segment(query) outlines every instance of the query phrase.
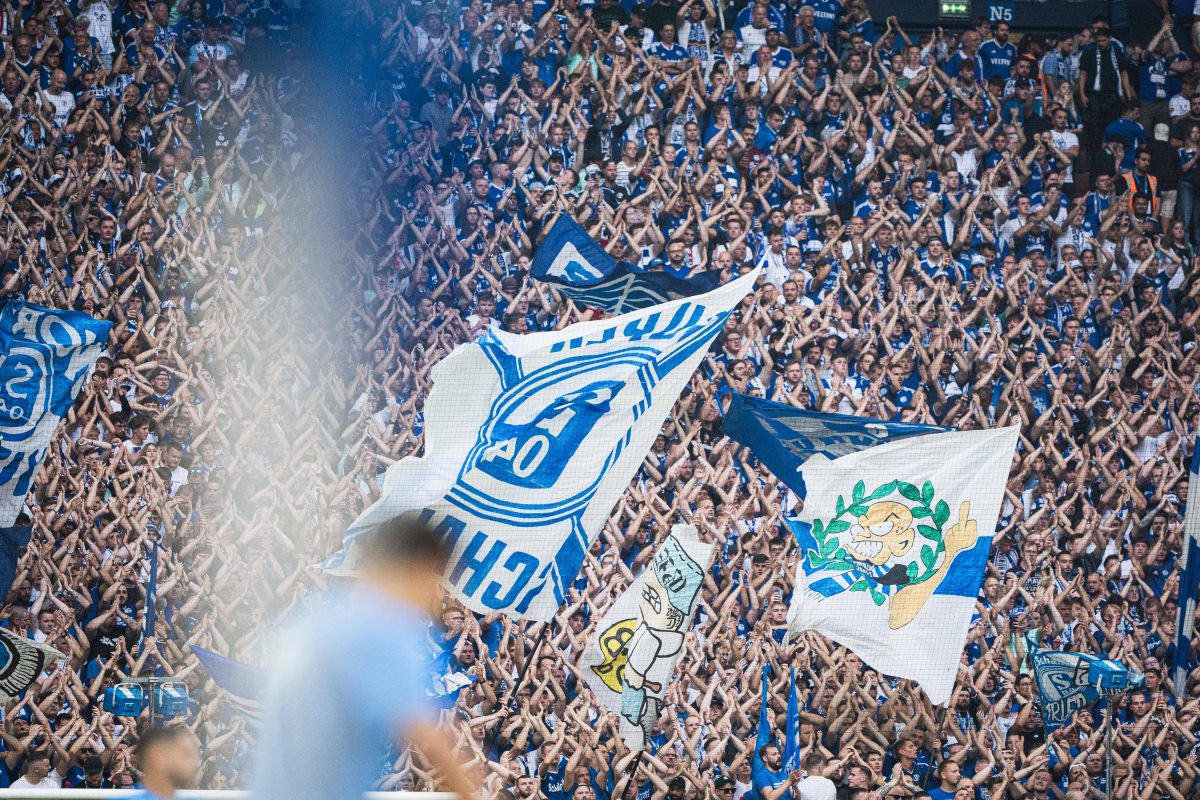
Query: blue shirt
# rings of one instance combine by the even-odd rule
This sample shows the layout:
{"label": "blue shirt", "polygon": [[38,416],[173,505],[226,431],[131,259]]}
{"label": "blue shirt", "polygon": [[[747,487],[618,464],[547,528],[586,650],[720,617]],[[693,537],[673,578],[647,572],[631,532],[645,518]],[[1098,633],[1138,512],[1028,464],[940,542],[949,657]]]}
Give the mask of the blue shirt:
{"label": "blue shirt", "polygon": [[1002,45],[994,39],[990,39],[981,45],[978,52],[983,64],[983,76],[986,81],[994,77],[1009,78],[1017,54],[1015,45],[1009,42]]}
{"label": "blue shirt", "polygon": [[427,619],[421,611],[370,587],[359,587],[355,590],[332,593],[325,604],[309,613],[282,638],[284,649],[271,660],[274,667],[266,694],[252,793],[255,800],[340,800],[361,795],[379,774],[379,758],[400,731],[413,724],[433,720],[433,712],[425,695]]}

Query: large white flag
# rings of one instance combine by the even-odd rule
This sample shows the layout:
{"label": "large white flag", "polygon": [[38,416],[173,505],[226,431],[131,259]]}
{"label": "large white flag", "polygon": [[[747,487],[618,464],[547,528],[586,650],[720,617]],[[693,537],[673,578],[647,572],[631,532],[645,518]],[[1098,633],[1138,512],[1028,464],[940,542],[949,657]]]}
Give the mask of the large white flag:
{"label": "large white flag", "polygon": [[450,539],[453,550],[448,572],[450,588],[472,610],[549,621],[576,577],[588,547],[645,456],[677,398],[731,312],[752,288],[758,270],[707,294],[681,299],[610,319],[577,324],[561,331],[518,336],[498,332],[456,349],[432,369],[434,385],[426,404],[425,454],[392,464],[381,483],[382,497],[350,526],[343,551],[325,566],[329,568],[354,560],[353,540],[373,526],[405,512],[419,510]]}
{"label": "large white flag", "polygon": [[601,702],[621,714],[621,736],[631,749],[641,749],[653,730],[662,706],[662,700],[683,650],[684,640],[699,601],[704,578],[714,555],[715,545],[700,542],[693,526],[676,525],[656,552],[651,564],[610,607],[598,623],[596,635],[584,655],[582,663],[585,678]]}
{"label": "large white flag", "polygon": [[789,632],[815,630],[852,649],[870,666],[886,674],[917,680],[936,705],[949,700],[986,564],[1019,431],[1015,426],[1001,429],[930,434],[878,446],[831,460],[809,460],[802,471],[808,492],[799,520],[790,522],[802,549],[789,620]]}

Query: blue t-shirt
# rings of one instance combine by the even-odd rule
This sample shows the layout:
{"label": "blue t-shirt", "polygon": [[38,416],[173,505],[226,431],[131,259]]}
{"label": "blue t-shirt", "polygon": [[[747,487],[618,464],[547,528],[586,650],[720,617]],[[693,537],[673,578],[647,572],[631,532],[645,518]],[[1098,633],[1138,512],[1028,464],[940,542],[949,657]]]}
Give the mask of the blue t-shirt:
{"label": "blue t-shirt", "polygon": [[1017,53],[1015,45],[1011,42],[1001,44],[992,38],[981,45],[978,52],[983,64],[983,76],[985,80],[997,77],[1007,79],[1010,75]]}
{"label": "blue t-shirt", "polygon": [[409,725],[435,719],[425,692],[428,620],[420,610],[367,586],[331,594],[325,604],[305,615],[281,640],[286,644],[272,660],[273,670],[267,689],[254,778],[254,796],[260,800],[342,800],[363,794],[378,774],[379,754]]}

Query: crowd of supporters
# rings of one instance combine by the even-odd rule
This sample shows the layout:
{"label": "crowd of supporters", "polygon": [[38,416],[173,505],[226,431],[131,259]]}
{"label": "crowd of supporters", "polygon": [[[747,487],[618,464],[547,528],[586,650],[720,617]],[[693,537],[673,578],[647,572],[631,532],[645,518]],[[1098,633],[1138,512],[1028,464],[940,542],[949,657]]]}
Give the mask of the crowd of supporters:
{"label": "crowd of supporters", "polygon": [[[1200,725],[1195,654],[1173,652],[1186,468],[1197,423],[1197,354],[1200,112],[1190,18],[1164,6],[1161,28],[1149,41],[1122,41],[1106,19],[1052,36],[981,21],[963,29],[908,31],[893,18],[876,20],[863,0],[796,2],[477,0],[467,3],[356,4],[372,119],[362,155],[354,329],[364,358],[346,423],[359,455],[341,481],[355,511],[391,461],[419,450],[430,366],[455,346],[495,329],[528,334],[597,316],[528,276],[531,255],[559,215],[572,215],[617,258],[682,277],[717,268],[731,277],[761,265],[764,276],[712,349],[588,556],[576,589],[548,627],[449,608],[431,637],[437,672],[475,676],[447,714],[490,797],[589,800],[593,798],[916,798],[1078,800],[1105,795],[1104,708],[1084,712],[1047,738],[1028,656],[1035,645],[1110,655],[1146,675],[1146,687],[1118,701],[1112,777],[1116,798],[1179,800],[1196,796]],[[718,427],[731,392],[759,395],[803,408],[972,428],[1020,423],[1023,434],[951,709],[934,708],[915,685],[875,673],[847,650],[811,633],[783,643],[797,549],[780,516],[796,511],[796,496]],[[616,712],[598,705],[578,666],[600,615],[642,569],[671,523],[683,520],[720,549],[655,735],[642,755],[622,745]],[[782,744],[790,665],[801,683],[802,768],[783,771],[779,747],[757,747],[762,666],[768,665],[771,735]],[[382,789],[431,785],[419,757],[396,751],[383,764]],[[1171,669],[1182,660],[1192,671],[1186,687],[1171,686]]]}
{"label": "crowd of supporters", "polygon": [[[307,29],[288,0],[161,2],[142,0],[16,0],[0,5],[0,232],[5,254],[0,270],[0,297],[84,312],[115,323],[107,349],[54,438],[21,517],[34,527],[1,615],[8,630],[55,646],[65,657],[23,694],[4,702],[0,738],[0,786],[129,787],[139,779],[131,748],[150,720],[106,713],[100,701],[105,689],[134,676],[174,677],[190,689],[190,713],[172,723],[190,726],[204,746],[203,785],[212,788],[242,786],[253,747],[247,720],[218,693],[189,650],[190,644],[253,661],[263,614],[292,606],[322,582],[310,565],[319,562],[323,491],[336,481],[337,411],[347,406],[332,375],[322,372],[321,354],[333,351],[334,325],[315,324],[327,310],[321,279],[297,275],[308,203],[301,196],[312,142],[323,122],[305,92]],[[160,539],[156,630],[145,630],[151,546]]]}
{"label": "crowd of supporters", "polygon": [[[862,2],[494,1],[352,0],[340,5],[353,38],[342,44],[352,114],[339,152],[315,152],[328,111],[309,96],[317,31],[285,0],[19,0],[4,7],[0,31],[1,294],[114,320],[110,347],[61,428],[28,501],[34,535],[2,614],[9,629],[55,645],[67,659],[3,709],[0,774],[21,785],[128,786],[137,778],[129,747],[149,720],[106,714],[96,698],[129,675],[175,676],[190,687],[193,707],[181,720],[201,738],[205,788],[245,786],[254,725],[214,689],[187,648],[191,643],[256,664],[267,620],[304,602],[328,582],[317,569],[395,460],[420,451],[432,364],[490,328],[533,333],[597,316],[528,276],[531,255],[558,215],[571,214],[618,258],[677,275],[764,267],[763,277],[712,349],[593,548],[572,594],[553,624],[529,624],[448,607],[430,634],[430,673],[474,676],[445,714],[488,797],[576,800],[631,798],[1082,800],[1106,793],[1102,707],[1046,737],[1027,655],[1035,645],[1110,655],[1146,675],[1146,687],[1117,702],[1112,790],[1118,798],[1185,800],[1200,791],[1200,658],[1173,650],[1188,459],[1197,427],[1200,204],[1200,59],[1179,4],[1164,5],[1161,30],[1146,42],[1121,41],[1106,19],[1052,36],[989,25],[910,32]],[[783,643],[797,549],[781,518],[798,506],[790,490],[718,429],[723,409],[735,390],[811,409],[973,428],[1020,423],[1023,434],[951,709],[934,708],[916,685],[875,673],[845,649],[811,633]],[[683,519],[720,548],[655,737],[641,755],[621,744],[616,714],[596,704],[577,663],[600,615],[643,568],[670,524]],[[336,262],[305,270],[313,208],[305,173],[327,158],[352,179],[355,223]],[[778,747],[756,745],[764,664],[774,737],[782,739],[790,665],[801,686],[802,769],[783,771]],[[380,753],[380,789],[432,788],[437,780],[417,753]],[[157,630],[143,631],[150,543],[160,536]],[[1185,687],[1171,685],[1178,663],[1190,670]]]}

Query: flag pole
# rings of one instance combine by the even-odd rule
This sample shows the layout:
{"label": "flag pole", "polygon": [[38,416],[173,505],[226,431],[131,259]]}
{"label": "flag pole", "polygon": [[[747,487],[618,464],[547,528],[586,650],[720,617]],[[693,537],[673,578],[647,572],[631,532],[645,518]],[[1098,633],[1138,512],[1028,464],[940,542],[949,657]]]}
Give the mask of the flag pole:
{"label": "flag pole", "polygon": [[[935,735],[934,747],[935,749],[934,756],[940,753],[942,737],[950,711],[950,705],[953,701],[956,691],[952,691],[951,698],[941,709],[939,725]],[[921,784],[922,792],[926,789],[931,775],[933,771],[933,759],[925,771]]]}
{"label": "flag pole", "polygon": [[1113,779],[1112,772],[1114,728],[1114,701],[1117,694],[1110,694],[1108,700],[1108,706],[1106,713],[1106,800],[1113,800]]}

